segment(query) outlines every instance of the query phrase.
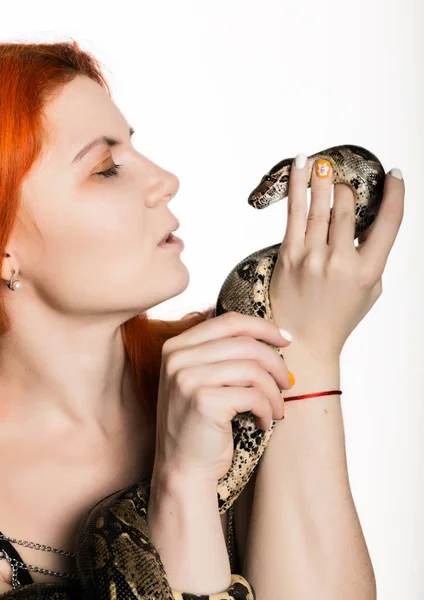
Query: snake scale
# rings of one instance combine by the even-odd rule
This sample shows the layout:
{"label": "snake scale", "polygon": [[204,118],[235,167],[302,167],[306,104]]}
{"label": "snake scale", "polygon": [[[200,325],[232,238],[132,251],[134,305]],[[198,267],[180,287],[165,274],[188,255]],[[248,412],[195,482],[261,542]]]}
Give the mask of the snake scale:
{"label": "snake scale", "polygon": [[[144,478],[131,486],[111,494],[92,507],[81,522],[77,535],[76,558],[79,579],[60,582],[39,582],[26,585],[2,595],[5,600],[190,600],[197,598],[205,600],[253,600],[256,596],[253,587],[240,575],[232,574],[231,586],[222,593],[201,596],[175,591],[170,586],[160,556],[148,537],[147,512],[150,489],[150,478]],[[356,218],[355,239],[373,223],[382,200],[385,172],[377,157],[364,148],[352,144],[332,147],[308,157],[309,187],[315,161],[322,158],[330,161],[333,169],[333,183],[344,183],[352,189],[356,203]],[[255,251],[238,263],[224,281],[216,302],[215,316],[232,311],[272,320],[268,290],[280,243]],[[236,414],[232,421],[234,448],[232,464],[228,472],[219,480],[217,488],[219,512],[222,516],[232,505],[247,484],[271,437],[276,421],[265,431],[255,427],[252,412]],[[249,196],[248,203],[255,208],[261,209],[288,196],[289,176],[293,158],[282,160],[267,173]],[[275,348],[282,358],[282,349]]]}

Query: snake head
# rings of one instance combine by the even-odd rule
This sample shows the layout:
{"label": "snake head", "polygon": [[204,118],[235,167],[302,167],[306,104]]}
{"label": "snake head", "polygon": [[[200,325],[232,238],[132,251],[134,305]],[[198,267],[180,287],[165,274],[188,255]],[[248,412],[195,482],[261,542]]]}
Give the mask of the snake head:
{"label": "snake head", "polygon": [[262,178],[259,184],[250,194],[248,198],[248,204],[257,209],[262,209],[288,196],[289,177],[293,158],[284,159],[278,163],[266,174]]}

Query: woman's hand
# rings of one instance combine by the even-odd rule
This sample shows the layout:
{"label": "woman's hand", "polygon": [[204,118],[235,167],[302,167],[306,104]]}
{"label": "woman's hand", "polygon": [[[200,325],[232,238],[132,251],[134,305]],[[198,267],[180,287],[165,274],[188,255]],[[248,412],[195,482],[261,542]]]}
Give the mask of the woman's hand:
{"label": "woman's hand", "polygon": [[251,410],[255,417],[256,426],[265,430],[270,427],[272,420],[280,420],[283,416],[281,389],[290,389],[288,371],[284,361],[272,347],[285,347],[289,344],[274,323],[257,317],[230,312],[205,321],[166,341],[163,345],[157,408],[155,471],[164,467],[168,470],[217,482],[230,468],[233,454],[232,418],[238,413]]}
{"label": "woman's hand", "polygon": [[[297,169],[293,162],[290,173],[287,228],[272,275],[270,287],[270,301],[274,320],[279,326],[291,332],[298,346],[319,358],[338,358],[348,336],[369,311],[382,292],[382,275],[387,259],[403,218],[405,189],[403,181],[389,174],[385,179],[383,199],[375,221],[358,239],[358,248],[354,244],[355,218],[355,203],[353,193],[346,184],[334,184],[334,200],[330,224],[330,203],[333,175],[331,167],[327,177],[319,177],[314,167],[311,182],[311,200],[309,214],[307,216],[307,186],[308,168]],[[315,163],[328,163],[322,160]]]}

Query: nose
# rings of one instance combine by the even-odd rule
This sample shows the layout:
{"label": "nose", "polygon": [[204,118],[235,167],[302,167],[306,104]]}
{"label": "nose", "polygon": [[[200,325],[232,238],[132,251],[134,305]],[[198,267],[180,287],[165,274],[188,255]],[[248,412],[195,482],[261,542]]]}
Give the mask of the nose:
{"label": "nose", "polygon": [[155,175],[152,176],[152,181],[149,189],[147,203],[150,206],[162,201],[169,202],[178,192],[180,185],[179,178],[174,174],[162,168],[157,168]]}

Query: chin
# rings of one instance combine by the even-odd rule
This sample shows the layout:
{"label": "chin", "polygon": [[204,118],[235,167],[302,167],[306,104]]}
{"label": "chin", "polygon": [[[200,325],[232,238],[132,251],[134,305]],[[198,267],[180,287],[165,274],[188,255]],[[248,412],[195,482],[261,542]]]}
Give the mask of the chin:
{"label": "chin", "polygon": [[170,270],[161,269],[156,275],[161,281],[160,288],[155,286],[157,291],[156,302],[154,299],[150,308],[152,308],[183,293],[187,288],[190,282],[190,274],[185,264],[181,263],[181,270],[174,265],[170,266]]}

